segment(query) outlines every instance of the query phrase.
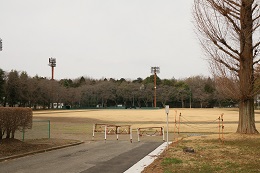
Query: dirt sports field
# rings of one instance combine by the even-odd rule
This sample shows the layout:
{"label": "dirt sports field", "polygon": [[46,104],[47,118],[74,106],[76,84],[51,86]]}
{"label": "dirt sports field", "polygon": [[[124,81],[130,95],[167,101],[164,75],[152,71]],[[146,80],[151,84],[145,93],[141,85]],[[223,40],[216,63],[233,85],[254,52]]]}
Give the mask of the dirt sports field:
{"label": "dirt sports field", "polygon": [[[148,110],[136,109],[126,110],[122,109],[116,110],[105,109],[99,110],[94,109],[92,110],[68,110],[46,111],[35,111],[33,116],[35,120],[50,120],[51,134],[51,138],[77,139],[85,141],[92,140],[92,132],[93,124],[100,123],[122,125],[131,125],[133,132],[133,140],[137,140],[136,131],[137,128],[150,127],[164,127],[166,131],[166,115],[164,109]],[[218,118],[223,114],[223,133],[233,133],[236,131],[238,119],[238,109],[216,109],[170,109],[169,116],[169,124],[170,140],[173,140],[173,132],[180,132],[180,134],[184,134],[192,136],[200,135],[202,133],[210,133],[214,134],[219,133],[219,122]],[[149,135],[153,134],[152,129],[151,132],[143,132],[143,139],[147,140],[162,139],[161,137],[146,137],[146,134]],[[260,111],[256,111],[256,117],[255,115],[257,129],[260,129]],[[100,140],[104,138],[104,134],[95,134],[95,139]],[[123,135],[118,138],[120,139],[127,139],[130,137]],[[106,140],[113,140],[115,136],[108,136]],[[37,132],[40,136],[46,133],[44,128],[43,132]],[[220,121],[221,125],[222,127],[222,121]]]}

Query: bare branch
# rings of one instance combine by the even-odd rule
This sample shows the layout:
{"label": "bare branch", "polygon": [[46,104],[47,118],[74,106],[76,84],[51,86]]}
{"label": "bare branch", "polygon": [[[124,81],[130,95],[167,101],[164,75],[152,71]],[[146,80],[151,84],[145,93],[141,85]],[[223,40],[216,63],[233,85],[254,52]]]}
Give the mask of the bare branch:
{"label": "bare branch", "polygon": [[237,3],[232,0],[224,0],[224,2],[226,2],[228,4],[232,4],[237,7],[240,8],[241,6],[241,5]]}
{"label": "bare branch", "polygon": [[254,18],[253,21],[254,22],[260,18],[260,14]]}
{"label": "bare branch", "polygon": [[253,63],[253,65],[258,64],[260,61],[260,59],[259,59]]}
{"label": "bare branch", "polygon": [[253,49],[257,48],[260,44],[260,42],[256,43],[253,47]]}
{"label": "bare branch", "polygon": [[[222,51],[224,52],[234,59],[238,61],[239,61],[239,58],[238,58],[228,51],[218,44],[218,42],[217,42],[213,40],[212,40],[214,44],[215,45]],[[235,50],[235,53],[238,54],[239,54],[238,51]],[[228,45],[224,45],[227,46],[228,48]]]}
{"label": "bare branch", "polygon": [[238,73],[239,71],[239,70],[233,67],[232,67],[227,63],[220,59],[216,59],[216,61],[222,64],[230,70]]}
{"label": "bare branch", "polygon": [[256,31],[260,26],[260,23],[259,23],[254,26],[256,27],[253,27],[252,32]]}
{"label": "bare branch", "polygon": [[[230,46],[228,45],[224,39],[221,39],[220,42],[224,45],[230,50],[234,53],[238,55],[239,55],[239,51],[234,49]],[[238,62],[239,60],[239,58],[235,57],[233,58],[236,59]]]}
{"label": "bare branch", "polygon": [[[231,14],[230,13],[228,9],[229,8],[223,7],[218,4],[213,0],[209,0],[212,6],[213,7],[221,14],[226,17],[231,24],[232,24],[238,34],[241,31],[240,28],[235,22],[229,15]],[[234,15],[231,15],[233,17],[239,20],[240,19],[239,16],[237,16],[233,14]]]}
{"label": "bare branch", "polygon": [[252,10],[252,12],[254,12],[258,5],[259,4],[255,4],[255,5]]}
{"label": "bare branch", "polygon": [[222,0],[227,4],[233,9],[238,12],[241,11],[239,10],[241,6],[233,1],[229,0]]}

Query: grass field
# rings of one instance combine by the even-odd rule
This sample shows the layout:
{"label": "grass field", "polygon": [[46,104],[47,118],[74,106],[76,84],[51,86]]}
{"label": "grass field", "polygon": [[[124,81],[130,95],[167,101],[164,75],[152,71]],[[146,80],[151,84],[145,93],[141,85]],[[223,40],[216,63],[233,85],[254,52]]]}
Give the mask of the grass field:
{"label": "grass field", "polygon": [[[133,130],[133,139],[136,140],[136,129],[144,127],[164,127],[166,132],[166,115],[164,109],[147,110],[137,109],[118,110],[104,109],[97,110],[67,110],[45,111],[34,111],[33,120],[50,120],[51,124],[51,138],[78,139],[85,141],[92,140],[92,129],[94,123],[101,123],[123,125],[131,125]],[[169,124],[170,140],[174,140],[173,131],[177,132],[179,127],[180,134],[199,135],[202,133],[210,133],[214,134],[219,132],[219,118],[221,114],[224,114],[223,118],[224,128],[224,133],[232,133],[236,131],[238,119],[238,109],[216,109],[170,109],[169,118]],[[260,128],[260,111],[256,111],[256,125],[259,130]],[[102,134],[96,134],[94,139],[101,140],[105,136]],[[146,140],[161,140],[161,137],[150,137]],[[123,135],[119,137],[121,139],[128,140],[129,136]],[[38,130],[38,132],[34,132],[41,138],[41,130]],[[47,128],[47,124],[45,124],[46,129],[44,131],[44,137],[48,135],[45,131]],[[108,136],[108,140],[116,138],[113,136]],[[180,118],[180,123],[178,123]]]}

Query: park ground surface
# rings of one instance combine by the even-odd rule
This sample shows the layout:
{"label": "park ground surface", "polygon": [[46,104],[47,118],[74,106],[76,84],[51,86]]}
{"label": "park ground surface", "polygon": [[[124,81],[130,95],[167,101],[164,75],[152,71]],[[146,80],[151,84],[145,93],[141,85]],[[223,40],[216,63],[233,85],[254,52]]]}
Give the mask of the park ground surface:
{"label": "park ground surface", "polygon": [[[233,133],[235,134],[226,134],[224,143],[218,140],[218,135],[199,136],[186,138],[178,142],[171,145],[150,165],[144,169],[143,173],[171,173],[175,172],[182,173],[256,173],[260,172],[260,135],[242,135]],[[194,149],[194,152],[186,152],[184,151],[186,147]]]}
{"label": "park ground surface", "polygon": [[[170,134],[169,141],[179,141],[173,143],[158,159],[143,171],[147,173],[154,172],[243,172],[260,172],[259,167],[260,161],[259,154],[260,135],[240,135],[233,133],[236,131],[238,119],[238,109],[170,109],[169,118],[169,128]],[[166,131],[166,115],[164,109],[152,110],[144,110],[140,109],[134,110],[107,110],[67,110],[45,111],[35,111],[33,116],[36,121],[32,129],[26,132],[24,138],[24,142],[21,142],[22,137],[21,133],[17,133],[15,137],[21,140],[7,141],[3,140],[0,146],[0,158],[25,152],[69,144],[79,141],[87,142],[93,140],[92,135],[93,124],[97,123],[101,123],[123,125],[131,125],[133,130],[133,141],[137,141],[136,129],[143,127],[164,127]],[[151,134],[154,132],[145,132],[140,141],[162,141],[162,136],[149,137],[145,137],[145,133]],[[256,111],[256,126],[259,131],[260,128],[260,111]],[[95,134],[94,140],[99,141],[104,140],[104,134]],[[191,147],[196,151],[193,153],[183,152],[184,147]],[[118,140],[129,140],[129,135],[120,135]],[[224,129],[219,129],[219,122],[222,125],[222,121],[218,120],[223,113],[223,123]],[[50,130],[51,138],[47,140],[49,131],[47,122],[44,120],[50,120]],[[108,141],[116,140],[115,136],[112,135],[107,137]],[[219,141],[220,137],[224,142]]]}

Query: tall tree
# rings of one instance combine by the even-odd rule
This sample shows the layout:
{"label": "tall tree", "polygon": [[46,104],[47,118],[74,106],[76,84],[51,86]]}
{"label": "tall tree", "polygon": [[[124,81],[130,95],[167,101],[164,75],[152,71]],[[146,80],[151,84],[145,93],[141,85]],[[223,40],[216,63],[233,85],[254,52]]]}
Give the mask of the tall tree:
{"label": "tall tree", "polygon": [[190,89],[188,85],[188,84],[183,81],[178,81],[178,83],[177,81],[175,85],[176,91],[176,95],[175,95],[177,99],[181,102],[182,108],[186,107],[185,106],[185,102],[184,101],[189,98],[190,94]]}
{"label": "tall tree", "polygon": [[97,95],[99,98],[101,102],[102,107],[107,107],[107,104],[108,100],[114,101],[116,104],[116,87],[117,87],[115,83],[111,81],[105,80],[104,81],[100,81],[97,85],[96,83],[96,91]]}
{"label": "tall tree", "polygon": [[21,101],[20,105],[26,107],[24,106],[28,106],[29,102],[29,85],[28,87],[29,83],[29,78],[26,72],[21,72],[20,77],[20,101]]}
{"label": "tall tree", "polygon": [[190,88],[191,93],[188,94],[190,94],[192,93],[192,99],[197,102],[199,102],[201,108],[206,107],[208,107],[207,106],[212,95],[208,90],[210,90],[207,86],[207,78],[206,78],[202,76],[196,76],[192,77],[188,77],[190,78],[186,79],[186,82],[188,85],[189,90]]}
{"label": "tall tree", "polygon": [[157,92],[158,96],[157,97],[157,101],[161,102],[162,106],[165,107],[166,103],[170,101],[173,95],[174,91],[175,90],[176,90],[173,86],[165,85],[160,85],[158,88]]}
{"label": "tall tree", "polygon": [[239,133],[245,133],[249,134],[258,133],[258,132],[255,126],[254,101],[254,96],[256,93],[254,89],[255,78],[254,77],[254,68],[259,62],[259,27],[260,18],[259,1],[251,0],[194,0],[194,17],[196,26],[202,46],[210,58],[211,66],[215,76],[221,77],[229,80],[229,82],[225,82],[225,84],[233,85],[235,90],[232,90],[233,95],[236,95],[239,101],[239,121],[237,131]]}
{"label": "tall tree", "polygon": [[7,101],[9,105],[9,106],[13,107],[16,104],[20,102],[20,89],[19,74],[16,70],[12,71],[8,74],[7,79],[7,86],[6,90],[7,94]]}

